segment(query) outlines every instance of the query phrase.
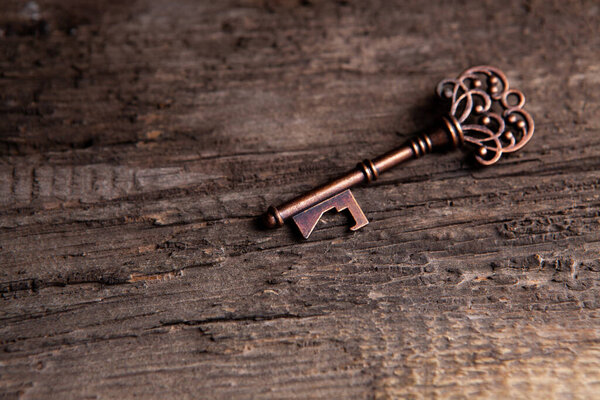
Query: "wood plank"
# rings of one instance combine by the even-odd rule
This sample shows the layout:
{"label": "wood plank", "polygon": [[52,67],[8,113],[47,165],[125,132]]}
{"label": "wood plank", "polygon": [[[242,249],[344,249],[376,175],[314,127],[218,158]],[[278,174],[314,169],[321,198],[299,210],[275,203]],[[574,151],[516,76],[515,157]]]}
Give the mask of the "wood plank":
{"label": "wood plank", "polygon": [[[419,1],[230,1],[210,2],[145,0],[133,3],[42,0],[6,0],[0,20],[0,398],[415,398],[595,398],[600,390],[600,138],[600,10],[594,1],[423,2]],[[374,184],[353,191],[371,223],[356,233],[348,232],[345,216],[328,213],[307,242],[290,226],[268,232],[257,228],[256,217],[266,209],[347,170],[357,161],[384,152],[430,124],[439,113],[432,92],[437,82],[480,62],[499,66],[526,95],[536,122],[536,136],[526,148],[489,168],[475,168],[460,153],[431,155],[386,174]]]}

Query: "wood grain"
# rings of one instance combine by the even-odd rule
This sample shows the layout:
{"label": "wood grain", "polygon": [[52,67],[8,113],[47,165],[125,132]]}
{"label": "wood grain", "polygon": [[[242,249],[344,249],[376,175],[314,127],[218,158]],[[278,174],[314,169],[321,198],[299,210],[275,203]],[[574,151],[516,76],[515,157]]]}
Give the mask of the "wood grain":
{"label": "wood grain", "polygon": [[[0,22],[0,397],[9,399],[72,398],[234,398],[291,399],[308,398],[423,399],[509,398],[579,399],[600,398],[600,9],[596,1],[373,1],[174,1],[142,0],[132,3],[59,0],[3,1]],[[345,216],[328,213],[307,242],[290,227],[271,231],[258,230],[254,219],[270,204],[285,200],[353,166],[355,162],[390,149],[430,123],[437,112],[431,94],[438,81],[479,63],[496,64],[526,94],[537,132],[527,148],[486,169],[476,169],[459,154],[430,155],[389,173],[369,187],[353,191],[371,223],[356,233],[348,232]]]}

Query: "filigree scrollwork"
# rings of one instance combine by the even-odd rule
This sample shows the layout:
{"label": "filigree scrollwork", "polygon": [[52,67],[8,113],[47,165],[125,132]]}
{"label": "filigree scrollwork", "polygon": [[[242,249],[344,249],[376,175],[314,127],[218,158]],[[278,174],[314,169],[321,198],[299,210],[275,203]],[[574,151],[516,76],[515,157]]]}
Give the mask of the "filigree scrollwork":
{"label": "filigree scrollwork", "polygon": [[478,66],[467,69],[456,79],[449,79],[441,81],[437,87],[437,93],[440,97],[451,101],[450,114],[462,129],[464,141],[477,147],[476,158],[478,162],[484,165],[491,165],[498,161],[503,153],[509,153],[521,149],[532,137],[534,130],[534,122],[528,112],[523,109],[525,102],[525,96],[518,90],[509,88],[509,84],[504,74],[499,69],[488,66]]}

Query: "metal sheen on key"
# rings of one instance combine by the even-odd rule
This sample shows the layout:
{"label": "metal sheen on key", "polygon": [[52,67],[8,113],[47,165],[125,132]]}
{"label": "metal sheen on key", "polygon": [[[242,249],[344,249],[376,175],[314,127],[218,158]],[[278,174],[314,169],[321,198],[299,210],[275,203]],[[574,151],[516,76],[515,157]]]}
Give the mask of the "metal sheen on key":
{"label": "metal sheen on key", "polygon": [[492,165],[500,159],[503,153],[515,152],[527,144],[534,134],[534,121],[528,112],[524,110],[525,98],[521,91],[510,88],[505,74],[493,66],[476,66],[466,70],[456,79],[444,79],[437,85],[436,92],[439,97],[449,102],[449,109],[436,128],[429,132],[421,134],[401,146],[371,160],[367,159],[361,162],[352,170],[340,177],[276,207],[270,206],[262,218],[265,226],[272,228],[282,226],[286,220],[291,218],[297,226],[304,238],[308,238],[324,213],[335,208],[339,212],[347,209],[353,217],[355,224],[349,229],[356,230],[368,224],[368,220],[349,189],[359,183],[376,181],[380,174],[403,162],[420,157],[435,150],[454,149],[467,145],[475,150],[475,158],[481,165]]}

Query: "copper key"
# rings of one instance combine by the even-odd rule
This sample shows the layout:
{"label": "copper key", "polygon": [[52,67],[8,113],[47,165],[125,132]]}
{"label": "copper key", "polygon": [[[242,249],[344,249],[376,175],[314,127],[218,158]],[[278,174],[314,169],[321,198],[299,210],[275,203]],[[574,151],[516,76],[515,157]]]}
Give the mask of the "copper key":
{"label": "copper key", "polygon": [[263,216],[263,222],[268,227],[282,226],[287,219],[292,218],[305,238],[309,237],[324,212],[334,208],[338,211],[348,209],[355,220],[355,225],[350,229],[355,230],[369,223],[352,194],[348,189],[360,183],[374,181],[382,173],[403,162],[420,157],[435,150],[452,149],[462,147],[465,143],[475,148],[475,158],[481,165],[490,165],[496,163],[503,153],[515,152],[527,144],[534,134],[534,121],[528,112],[523,109],[525,97],[519,90],[511,89],[504,73],[498,69],[490,66],[478,66],[467,69],[456,79],[447,79],[440,82],[436,88],[437,96],[450,102],[449,112],[441,119],[438,127],[429,132],[421,134],[399,147],[371,160],[364,160],[348,173],[277,207],[271,206]]}

